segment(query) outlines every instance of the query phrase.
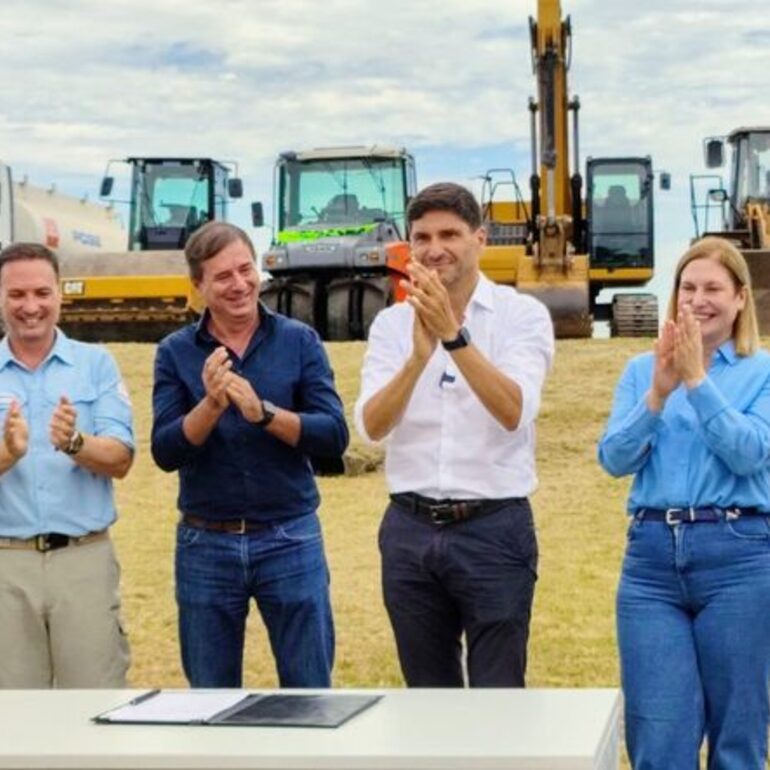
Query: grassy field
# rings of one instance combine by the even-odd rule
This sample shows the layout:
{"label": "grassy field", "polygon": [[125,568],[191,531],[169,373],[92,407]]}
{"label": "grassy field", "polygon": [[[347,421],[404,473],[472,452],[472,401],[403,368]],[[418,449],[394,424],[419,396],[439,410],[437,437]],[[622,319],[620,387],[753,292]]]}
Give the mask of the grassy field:
{"label": "grassy field", "polygon": [[[538,429],[538,458],[540,487],[533,500],[539,536],[541,558],[530,645],[529,684],[533,686],[615,686],[618,682],[614,632],[614,593],[625,538],[624,501],[629,482],[610,479],[596,464],[595,447],[605,422],[615,382],[628,356],[649,348],[649,340],[559,341],[555,366],[547,384]],[[153,345],[112,345],[134,401],[138,452],[134,469],[117,487],[120,520],[113,531],[123,569],[124,614],[134,653],[129,682],[136,687],[185,686],[178,655],[172,569],[177,479],[155,468],[149,450]],[[377,466],[380,455],[353,436],[349,464],[355,475],[319,479],[323,500],[321,512],[332,577],[333,600],[338,638],[335,686],[398,686],[402,684],[388,622],[381,602],[376,532],[387,495],[382,471],[361,472],[364,468]],[[272,658],[257,614],[252,610],[247,644],[245,686],[275,686]],[[357,392],[363,343],[329,344],[329,351],[349,418]]]}

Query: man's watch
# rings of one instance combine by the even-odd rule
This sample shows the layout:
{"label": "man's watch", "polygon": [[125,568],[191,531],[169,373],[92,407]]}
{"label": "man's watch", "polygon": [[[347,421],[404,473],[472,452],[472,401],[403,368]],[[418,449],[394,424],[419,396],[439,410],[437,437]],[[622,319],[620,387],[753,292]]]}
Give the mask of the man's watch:
{"label": "man's watch", "polygon": [[443,348],[448,351],[453,351],[468,346],[471,340],[470,333],[466,327],[463,326],[459,328],[458,334],[454,339],[447,341],[442,341]]}
{"label": "man's watch", "polygon": [[263,414],[262,418],[253,424],[259,427],[265,427],[270,424],[276,415],[277,407],[269,401],[262,400],[261,403]]}
{"label": "man's watch", "polygon": [[75,430],[72,435],[67,446],[63,450],[64,453],[71,456],[78,454],[82,449],[84,442],[84,436],[79,430]]}

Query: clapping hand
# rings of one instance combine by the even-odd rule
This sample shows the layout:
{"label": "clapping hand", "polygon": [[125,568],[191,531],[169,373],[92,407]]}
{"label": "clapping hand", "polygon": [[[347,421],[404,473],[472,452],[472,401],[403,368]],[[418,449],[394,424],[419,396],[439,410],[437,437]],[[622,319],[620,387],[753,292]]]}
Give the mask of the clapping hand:
{"label": "clapping hand", "polygon": [[231,370],[232,364],[227,350],[223,345],[215,349],[205,361],[202,373],[202,379],[206,392],[206,396],[220,409],[225,409],[229,404],[227,388],[232,376]]}
{"label": "clapping hand", "polygon": [[74,435],[76,432],[77,416],[77,412],[74,406],[66,396],[61,396],[59,401],[52,415],[49,427],[49,436],[51,444],[58,450],[63,451],[69,447]]}
{"label": "clapping hand", "polygon": [[4,422],[4,430],[3,434],[6,447],[8,452],[13,459],[17,460],[26,454],[28,448],[29,438],[29,430],[28,425],[21,412],[19,404],[14,399],[11,403]]}
{"label": "clapping hand", "polygon": [[699,324],[695,317],[692,309],[688,304],[680,308],[675,330],[674,363],[680,378],[688,388],[696,387],[706,376],[703,359],[703,349],[702,336]]}

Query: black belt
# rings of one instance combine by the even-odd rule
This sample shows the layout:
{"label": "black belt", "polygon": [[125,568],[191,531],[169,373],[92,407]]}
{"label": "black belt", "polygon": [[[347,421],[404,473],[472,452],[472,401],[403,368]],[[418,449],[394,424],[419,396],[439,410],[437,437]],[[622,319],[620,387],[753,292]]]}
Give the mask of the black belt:
{"label": "black belt", "polygon": [[40,534],[30,538],[12,538],[0,537],[0,549],[36,550],[41,553],[56,550],[70,546],[83,545],[108,537],[108,530],[104,529],[99,531],[91,532],[81,536],[71,536],[61,533],[48,533]]}
{"label": "black belt", "polygon": [[665,509],[651,508],[642,508],[633,513],[634,517],[641,520],[662,521],[670,525],[686,523],[711,522],[734,519],[744,516],[770,515],[770,513],[764,512],[754,507],[743,507],[733,506],[725,508],[714,506],[707,506],[703,507],[678,507]]}
{"label": "black belt", "polygon": [[390,495],[391,502],[416,514],[428,517],[434,524],[442,525],[460,521],[487,513],[493,512],[508,505],[525,503],[528,498],[464,499],[449,499],[439,500],[412,493],[399,493]]}
{"label": "black belt", "polygon": [[207,519],[187,514],[182,514],[181,519],[181,523],[192,528],[234,534],[245,534],[249,532],[263,531],[271,526],[268,523],[243,519],[229,519],[223,520]]}

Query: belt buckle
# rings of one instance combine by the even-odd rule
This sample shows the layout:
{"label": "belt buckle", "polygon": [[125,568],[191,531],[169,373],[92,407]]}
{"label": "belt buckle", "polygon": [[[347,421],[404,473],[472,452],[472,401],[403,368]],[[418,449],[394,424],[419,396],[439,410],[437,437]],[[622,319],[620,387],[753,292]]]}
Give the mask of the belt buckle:
{"label": "belt buckle", "polygon": [[443,503],[430,506],[430,514],[432,522],[438,526],[442,526],[454,522],[456,518],[453,504],[449,503]]}
{"label": "belt buckle", "polygon": [[54,548],[51,542],[49,534],[39,534],[35,536],[35,549],[39,552],[43,553],[48,552]]}
{"label": "belt buckle", "polygon": [[[668,508],[665,512],[665,523],[670,526],[673,526],[677,524],[680,524],[683,520],[681,516],[674,517],[675,514],[681,514],[686,510],[682,508]],[[692,518],[692,509],[690,509],[690,518]]]}
{"label": "belt buckle", "polygon": [[242,518],[242,519],[238,520],[240,525],[238,529],[234,531],[235,534],[242,535],[246,534],[247,529],[247,525],[246,520]]}

